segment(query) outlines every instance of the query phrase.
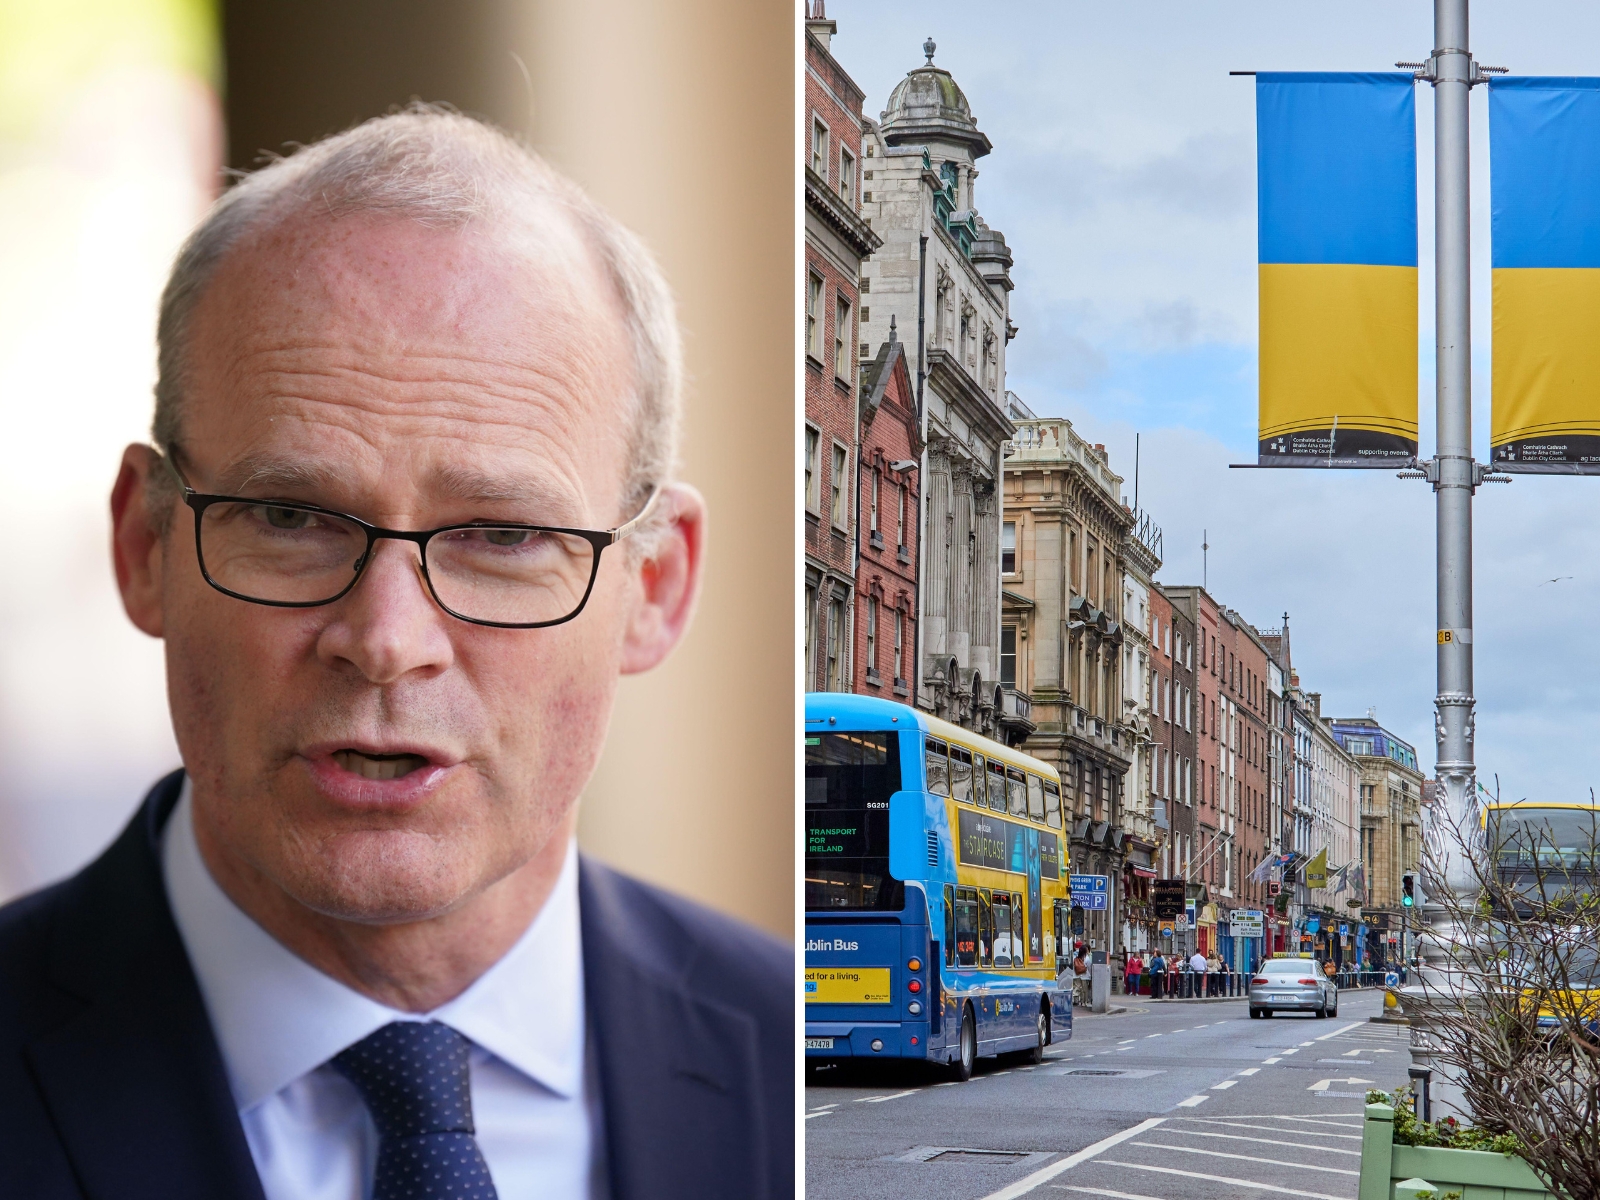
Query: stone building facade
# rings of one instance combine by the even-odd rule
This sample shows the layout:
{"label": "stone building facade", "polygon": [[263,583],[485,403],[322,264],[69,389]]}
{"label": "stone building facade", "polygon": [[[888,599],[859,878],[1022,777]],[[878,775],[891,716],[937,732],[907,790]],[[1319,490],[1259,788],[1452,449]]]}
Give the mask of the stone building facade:
{"label": "stone building facade", "polygon": [[1170,801],[1156,793],[1156,756],[1153,677],[1154,647],[1151,636],[1151,597],[1163,550],[1161,529],[1145,514],[1136,512],[1123,545],[1122,613],[1125,638],[1123,649],[1123,721],[1134,756],[1126,776],[1123,824],[1127,839],[1123,865],[1124,937],[1126,949],[1147,955],[1160,941],[1150,892],[1170,824]]}
{"label": "stone building facade", "polygon": [[861,213],[862,91],[833,58],[828,47],[835,23],[822,18],[807,20],[805,50],[805,107],[800,142],[804,165],[806,271],[802,280],[805,364],[805,418],[802,442],[805,510],[804,651],[804,690],[849,690],[854,673],[853,657],[857,518],[859,281],[862,260],[881,244]]}
{"label": "stone building facade", "polygon": [[[1014,568],[1003,576],[1009,612],[1026,615],[1025,672],[1020,680],[1030,698],[1033,731],[1023,748],[1057,767],[1062,779],[1063,804],[1071,814],[1070,847],[1075,874],[1102,874],[1117,882],[1131,849],[1125,778],[1134,761],[1134,746],[1123,703],[1123,612],[1124,548],[1133,517],[1121,500],[1121,478],[1110,470],[1104,447],[1087,444],[1064,418],[1024,418],[1017,421],[1013,453],[1004,464],[1004,544],[1013,548],[1004,564]],[[1112,908],[1085,916],[1084,936],[1098,948],[1120,956],[1124,948],[1120,887],[1111,887]],[[1148,870],[1150,843],[1144,840],[1141,864]]]}
{"label": "stone building facade", "polygon": [[1295,711],[1297,754],[1297,807],[1303,807],[1310,821],[1305,856],[1310,860],[1326,849],[1330,886],[1309,887],[1303,862],[1299,867],[1297,891],[1302,910],[1296,923],[1299,934],[1299,948],[1342,963],[1349,946],[1341,944],[1338,925],[1348,923],[1350,891],[1336,892],[1332,886],[1333,869],[1352,862],[1359,851],[1359,788],[1361,773],[1359,762],[1344,749],[1321,713],[1321,696],[1317,693],[1300,693]]}
{"label": "stone building facade", "polygon": [[860,390],[859,556],[856,573],[856,620],[854,692],[909,702],[914,650],[917,638],[917,568],[920,524],[918,478],[922,440],[906,346],[891,324],[888,338],[862,367]]}
{"label": "stone building facade", "polygon": [[1334,737],[1359,766],[1359,858],[1363,867],[1364,887],[1357,895],[1361,902],[1359,937],[1364,959],[1378,968],[1401,959],[1408,916],[1401,902],[1401,876],[1419,870],[1421,843],[1421,797],[1424,780],[1414,747],[1383,728],[1373,716],[1362,718],[1336,718],[1325,721]]}
{"label": "stone building facade", "polygon": [[925,61],[895,87],[878,122],[866,121],[862,187],[863,214],[884,245],[865,266],[861,282],[862,341],[881,345],[892,320],[915,355],[916,380],[924,430],[922,555],[919,560],[920,643],[914,687],[917,705],[981,733],[1003,737],[1002,711],[997,707],[1001,624],[1000,546],[1002,453],[1012,429],[1005,405],[1005,352],[1014,331],[1009,316],[1011,254],[1002,236],[984,223],[975,206],[976,161],[992,149],[952,76],[933,62],[935,45],[924,43]]}

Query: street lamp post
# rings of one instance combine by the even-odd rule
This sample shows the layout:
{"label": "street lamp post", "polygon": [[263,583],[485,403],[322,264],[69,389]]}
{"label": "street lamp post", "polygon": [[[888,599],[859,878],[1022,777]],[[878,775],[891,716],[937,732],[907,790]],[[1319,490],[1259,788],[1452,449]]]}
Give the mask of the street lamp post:
{"label": "street lamp post", "polygon": [[[1469,51],[1468,0],[1434,0],[1434,53],[1416,71],[1435,88],[1436,442],[1435,457],[1422,467],[1436,494],[1436,679],[1437,777],[1441,785],[1425,819],[1433,852],[1444,869],[1442,883],[1470,906],[1479,884],[1459,849],[1476,844],[1472,604],[1472,498],[1486,471],[1473,459],[1471,441],[1471,377],[1469,92],[1485,76]],[[1457,927],[1438,899],[1425,897],[1419,915],[1420,980],[1405,989],[1420,996],[1423,987],[1435,994],[1462,986],[1454,967],[1454,946],[1471,932]],[[1435,1062],[1437,1048],[1424,1025],[1412,1017],[1411,1048],[1415,1076],[1439,1082],[1432,1100],[1467,1115],[1461,1092],[1439,1076]]]}

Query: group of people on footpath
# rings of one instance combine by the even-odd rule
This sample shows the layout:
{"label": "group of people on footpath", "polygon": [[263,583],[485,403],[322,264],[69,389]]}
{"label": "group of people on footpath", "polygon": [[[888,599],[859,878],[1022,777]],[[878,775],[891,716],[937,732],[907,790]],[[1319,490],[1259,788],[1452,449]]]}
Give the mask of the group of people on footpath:
{"label": "group of people on footpath", "polygon": [[1241,994],[1245,986],[1240,975],[1213,950],[1208,953],[1197,950],[1187,958],[1180,954],[1169,957],[1158,948],[1147,963],[1137,951],[1129,953],[1125,963],[1123,988],[1128,995],[1148,995],[1153,999],[1215,997]]}

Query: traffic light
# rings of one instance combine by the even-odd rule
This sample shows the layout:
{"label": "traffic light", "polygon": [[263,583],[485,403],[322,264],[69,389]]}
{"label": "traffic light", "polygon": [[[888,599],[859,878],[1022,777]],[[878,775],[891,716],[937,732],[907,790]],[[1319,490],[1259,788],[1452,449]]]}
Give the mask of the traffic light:
{"label": "traffic light", "polygon": [[1415,905],[1414,889],[1415,885],[1415,876],[1411,873],[1405,873],[1402,878],[1402,905],[1409,908]]}

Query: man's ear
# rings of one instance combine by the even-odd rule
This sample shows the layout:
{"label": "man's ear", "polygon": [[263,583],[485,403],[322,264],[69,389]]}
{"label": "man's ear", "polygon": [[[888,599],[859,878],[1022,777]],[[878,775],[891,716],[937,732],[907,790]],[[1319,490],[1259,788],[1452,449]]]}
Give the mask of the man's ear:
{"label": "man's ear", "polygon": [[[629,560],[638,577],[637,599],[623,638],[622,673],[627,674],[649,670],[661,662],[680,641],[691,620],[701,584],[707,516],[703,496],[690,485],[678,483],[665,486],[656,501],[661,513],[641,535],[646,541],[637,559]],[[616,548],[625,549],[626,541]]]}
{"label": "man's ear", "polygon": [[166,470],[151,447],[135,443],[125,448],[119,472],[111,494],[112,549],[116,580],[126,613],[137,628],[154,638],[163,636],[162,562],[165,542],[149,510],[154,472]]}

